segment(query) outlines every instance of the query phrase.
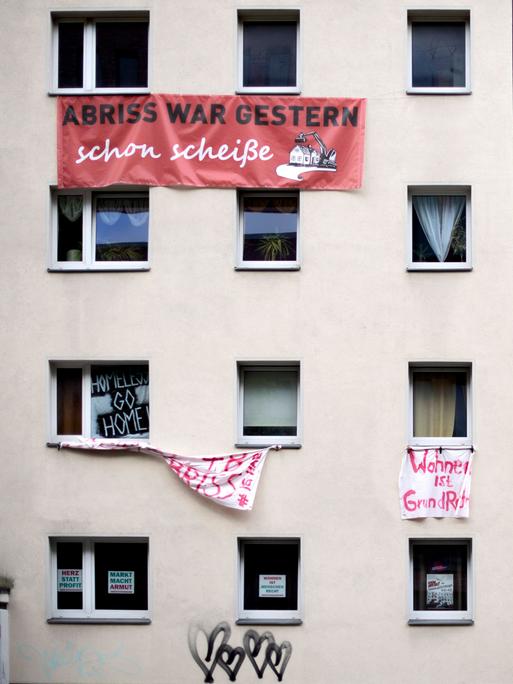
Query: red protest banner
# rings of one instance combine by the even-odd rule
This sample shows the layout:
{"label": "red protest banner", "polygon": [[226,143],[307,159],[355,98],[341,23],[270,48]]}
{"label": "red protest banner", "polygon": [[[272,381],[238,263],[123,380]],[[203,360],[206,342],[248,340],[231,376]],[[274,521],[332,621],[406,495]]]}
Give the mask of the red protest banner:
{"label": "red protest banner", "polygon": [[365,118],[365,99],[297,98],[292,97],[177,95],[154,94],[145,96],[94,96],[60,97],[58,105],[58,184],[60,188],[95,188],[118,184],[207,187],[262,188],[355,189],[361,187],[362,179]]}

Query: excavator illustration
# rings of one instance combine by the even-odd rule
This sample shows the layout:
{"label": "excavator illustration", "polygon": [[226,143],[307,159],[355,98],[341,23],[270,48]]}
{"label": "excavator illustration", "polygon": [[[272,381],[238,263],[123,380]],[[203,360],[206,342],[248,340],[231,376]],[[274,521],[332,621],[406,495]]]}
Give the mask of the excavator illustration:
{"label": "excavator illustration", "polygon": [[[290,157],[289,164],[295,166],[308,166],[328,170],[336,170],[336,150],[332,148],[328,150],[325,144],[317,133],[314,131],[305,133],[303,132],[299,133],[295,139],[296,144],[290,152]],[[318,144],[319,151],[307,143],[307,138],[312,136]]]}

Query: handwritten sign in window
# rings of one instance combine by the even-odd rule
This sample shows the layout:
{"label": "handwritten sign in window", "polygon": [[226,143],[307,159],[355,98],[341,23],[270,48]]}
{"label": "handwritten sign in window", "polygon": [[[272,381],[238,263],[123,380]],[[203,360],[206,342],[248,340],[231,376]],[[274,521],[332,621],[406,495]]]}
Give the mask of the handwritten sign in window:
{"label": "handwritten sign in window", "polygon": [[149,374],[147,365],[115,365],[111,366],[93,365],[91,369],[91,404],[92,436],[108,438],[135,437],[149,437]]}

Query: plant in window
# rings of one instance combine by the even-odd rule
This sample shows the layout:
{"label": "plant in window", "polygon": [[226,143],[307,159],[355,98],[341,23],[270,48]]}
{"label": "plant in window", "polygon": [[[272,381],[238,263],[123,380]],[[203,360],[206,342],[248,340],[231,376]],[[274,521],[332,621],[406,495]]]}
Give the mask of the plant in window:
{"label": "plant in window", "polygon": [[454,255],[459,257],[461,262],[465,260],[466,252],[466,233],[465,228],[460,217],[453,230],[451,244],[451,248]]}
{"label": "plant in window", "polygon": [[257,251],[261,253],[264,259],[270,261],[274,261],[287,258],[291,252],[291,248],[292,246],[290,238],[285,235],[278,233],[264,235],[259,241]]}
{"label": "plant in window", "polygon": [[97,258],[102,261],[139,261],[145,259],[141,249],[134,245],[123,245],[115,244],[107,247],[102,247],[98,246],[97,251]]}
{"label": "plant in window", "polygon": [[427,261],[432,255],[432,250],[424,244],[420,244],[414,250],[414,256],[417,258],[414,260],[421,262]]}

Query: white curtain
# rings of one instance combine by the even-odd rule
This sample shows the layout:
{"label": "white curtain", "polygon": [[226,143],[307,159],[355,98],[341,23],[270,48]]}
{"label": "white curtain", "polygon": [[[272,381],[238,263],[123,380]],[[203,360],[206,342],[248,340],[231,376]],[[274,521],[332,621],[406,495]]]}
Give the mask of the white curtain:
{"label": "white curtain", "polygon": [[119,219],[122,213],[126,214],[132,226],[139,227],[146,223],[148,216],[148,200],[145,198],[99,198],[97,201],[97,211],[102,213],[102,221],[106,224],[110,226],[114,225]]}
{"label": "white curtain", "polygon": [[413,205],[427,240],[439,262],[444,262],[447,257],[450,248],[453,231],[464,209],[466,200],[465,196],[426,196],[418,195],[413,197]]}
{"label": "white curtain", "polygon": [[297,371],[274,371],[244,371],[244,402],[243,417],[244,427],[293,427],[297,425],[297,384],[298,380]]}
{"label": "white curtain", "polygon": [[59,197],[59,208],[61,213],[71,222],[77,221],[82,215],[82,207],[83,205],[82,196],[78,195],[63,195]]}

